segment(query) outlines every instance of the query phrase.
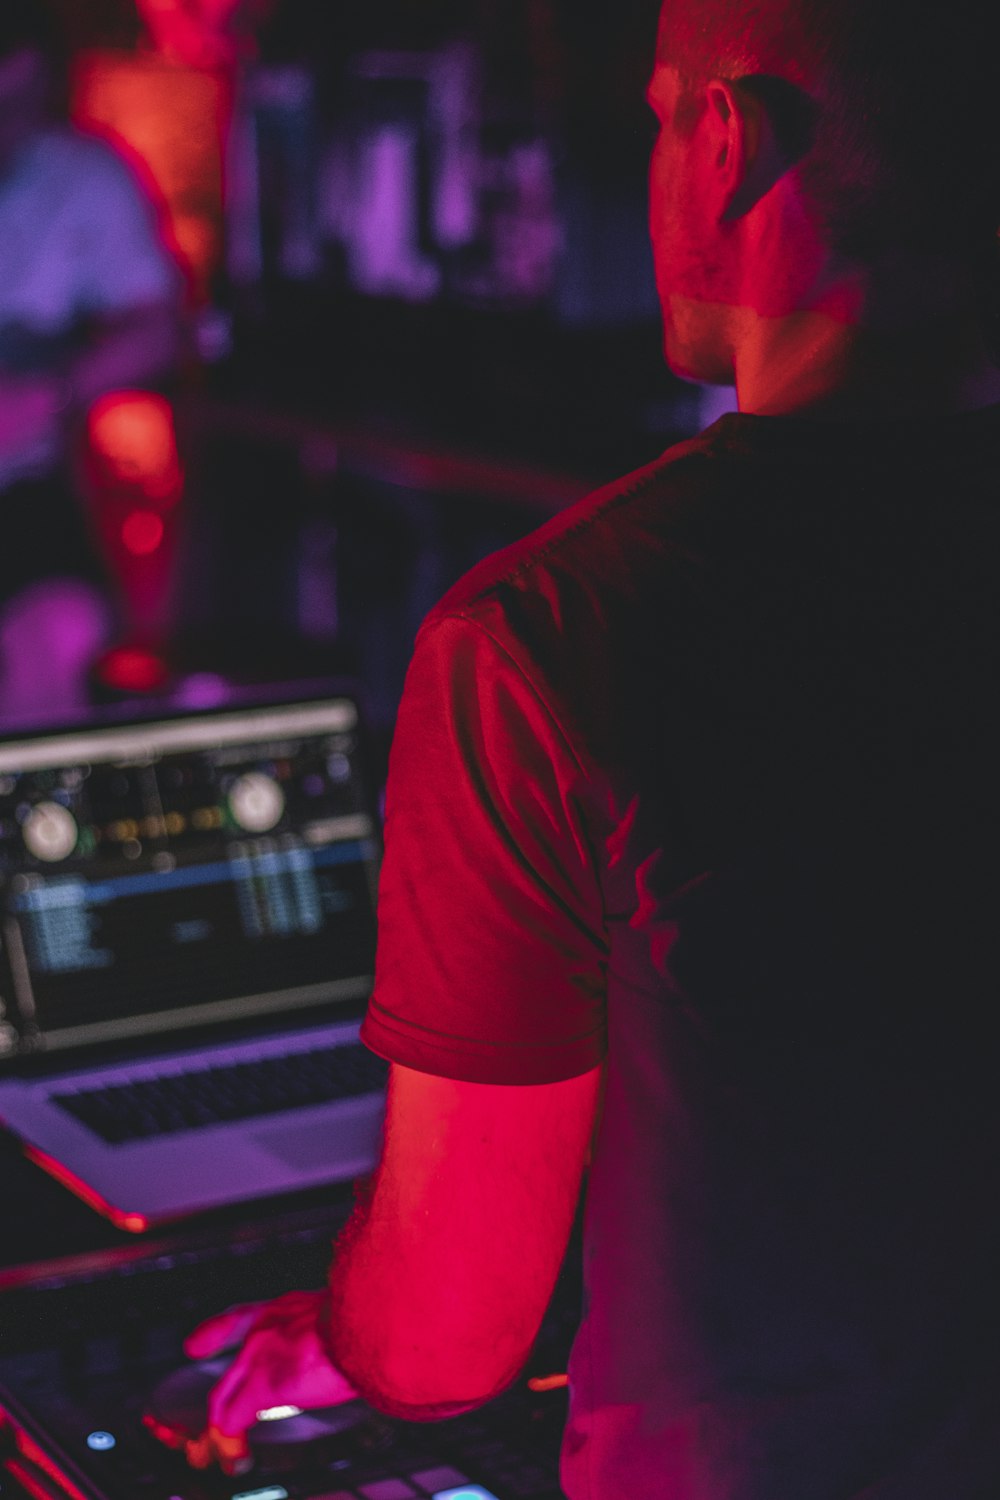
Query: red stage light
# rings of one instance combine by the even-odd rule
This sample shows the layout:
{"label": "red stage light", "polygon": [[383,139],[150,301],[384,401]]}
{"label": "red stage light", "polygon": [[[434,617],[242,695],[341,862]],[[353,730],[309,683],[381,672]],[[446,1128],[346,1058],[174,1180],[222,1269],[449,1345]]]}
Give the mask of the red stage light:
{"label": "red stage light", "polygon": [[173,48],[174,62],[156,54],[104,50],[78,53],[73,65],[71,111],[74,122],[87,131],[105,137],[132,167],[159,211],[161,233],[183,269],[194,306],[204,306],[210,301],[213,278],[223,261],[223,165],[230,126],[233,81],[231,71],[207,71],[180,65]]}
{"label": "red stage light", "polygon": [[138,0],[138,7],[157,49],[170,59],[199,68],[232,67],[250,47],[245,30],[256,15],[267,9],[258,0],[190,0]]}
{"label": "red stage light", "polygon": [[160,517],[149,511],[136,510],[129,513],[122,524],[121,533],[122,541],[127,551],[137,557],[148,556],[155,552],[162,543],[164,535],[164,523]]}
{"label": "red stage light", "polygon": [[101,661],[97,670],[100,678],[108,687],[124,692],[148,692],[163,687],[169,678],[169,668],[161,658],[153,652],[139,647],[121,647],[111,650]]}
{"label": "red stage light", "polygon": [[178,453],[172,408],[167,400],[153,392],[114,392],[99,399],[88,414],[89,439],[92,449],[110,480],[139,490],[151,503],[169,507],[179,500],[183,487],[183,474]]}

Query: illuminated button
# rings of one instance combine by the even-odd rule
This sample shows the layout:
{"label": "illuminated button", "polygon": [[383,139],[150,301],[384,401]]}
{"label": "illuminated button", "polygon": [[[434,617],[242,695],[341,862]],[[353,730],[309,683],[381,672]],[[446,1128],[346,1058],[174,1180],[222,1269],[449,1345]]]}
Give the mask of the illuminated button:
{"label": "illuminated button", "polygon": [[229,793],[229,805],[233,816],[239,826],[251,832],[262,833],[272,830],[280,821],[285,809],[285,796],[277,782],[262,773],[250,772],[238,778]]}
{"label": "illuminated button", "polygon": [[273,1485],[251,1491],[243,1492],[233,1496],[231,1500],[289,1500],[289,1492],[283,1487],[279,1485]]}
{"label": "illuminated button", "polygon": [[287,1420],[294,1417],[302,1415],[302,1409],[294,1405],[279,1405],[257,1411],[255,1419],[259,1422],[273,1422]]}
{"label": "illuminated button", "polygon": [[30,853],[40,860],[50,863],[56,863],[69,857],[77,846],[79,835],[78,825],[71,812],[56,802],[41,802],[34,807],[25,819],[22,830],[24,841]]}
{"label": "illuminated button", "polygon": [[111,1433],[103,1430],[99,1430],[90,1433],[87,1438],[87,1444],[90,1449],[96,1452],[101,1452],[113,1449],[116,1445],[116,1439]]}
{"label": "illuminated button", "polygon": [[466,1485],[458,1488],[437,1492],[431,1500],[500,1500],[495,1494],[477,1485]]}

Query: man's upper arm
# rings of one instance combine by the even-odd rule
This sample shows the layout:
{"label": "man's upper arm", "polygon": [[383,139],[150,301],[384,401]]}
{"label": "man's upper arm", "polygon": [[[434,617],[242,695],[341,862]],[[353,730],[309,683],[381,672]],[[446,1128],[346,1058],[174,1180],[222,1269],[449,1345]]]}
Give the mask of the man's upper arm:
{"label": "man's upper arm", "polygon": [[400,708],[390,766],[375,991],[362,1036],[392,1063],[385,1144],[371,1199],[338,1247],[331,1284],[333,1359],[376,1404],[404,1415],[433,1415],[481,1402],[512,1380],[530,1352],[568,1241],[595,1122],[605,1040],[605,975],[607,952],[602,891],[589,817],[592,789],[585,766],[503,625],[447,614],[421,632]]}
{"label": "man's upper arm", "polygon": [[334,1298],[344,1311],[357,1308],[363,1320],[354,1331],[335,1314],[334,1358],[379,1404],[410,1414],[479,1404],[512,1380],[527,1357],[554,1286],[570,1234],[597,1114],[602,1069],[553,1084],[518,1086],[457,1082],[394,1065],[390,1076],[384,1149],[368,1208],[336,1263]]}
{"label": "man's upper arm", "polygon": [[419,1071],[482,1083],[539,1084],[574,1077],[596,1066],[604,1056],[607,941],[600,874],[589,812],[594,796],[588,773],[535,684],[502,643],[476,621],[445,615],[423,629],[410,667],[393,741],[387,797],[386,854],[380,885],[376,984],[362,1036],[381,1055]]}

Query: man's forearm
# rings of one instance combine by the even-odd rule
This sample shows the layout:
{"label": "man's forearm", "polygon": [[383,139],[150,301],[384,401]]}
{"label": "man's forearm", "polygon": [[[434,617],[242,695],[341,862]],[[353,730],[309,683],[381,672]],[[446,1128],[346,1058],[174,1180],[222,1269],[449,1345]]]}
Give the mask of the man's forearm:
{"label": "man's forearm", "polygon": [[394,1064],[390,1071],[384,1145],[378,1169],[360,1193],[356,1210],[336,1247],[330,1281],[328,1352],[335,1365],[377,1408],[416,1420],[430,1420],[477,1407],[509,1386],[529,1356],[553,1290],[569,1239],[597,1110],[601,1069],[553,1084],[523,1087],[473,1084],[426,1075]]}
{"label": "man's forearm", "polygon": [[388,1414],[416,1422],[441,1420],[478,1407],[506,1388],[517,1376],[531,1345],[512,1337],[504,1359],[499,1349],[468,1349],[467,1323],[476,1323],[474,1304],[465,1318],[457,1307],[455,1321],[442,1320],[439,1308],[429,1306],[428,1281],[435,1292],[441,1288],[433,1264],[414,1265],[412,1256],[401,1260],[392,1243],[395,1235],[372,1214],[370,1186],[337,1243],[329,1280],[329,1305],[323,1331],[330,1359],[372,1406]]}

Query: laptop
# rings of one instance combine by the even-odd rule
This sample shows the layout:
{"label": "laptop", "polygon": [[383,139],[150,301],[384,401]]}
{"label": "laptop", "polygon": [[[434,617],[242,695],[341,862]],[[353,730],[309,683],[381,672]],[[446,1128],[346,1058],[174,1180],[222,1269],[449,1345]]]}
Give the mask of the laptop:
{"label": "laptop", "polygon": [[387,1069],[357,1039],[372,981],[380,833],[357,699],[340,694],[319,699],[174,714],[0,740],[0,1118],[30,1157],[121,1227],[131,1231],[233,1202],[348,1180],[371,1169],[377,1157]]}

